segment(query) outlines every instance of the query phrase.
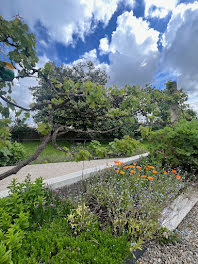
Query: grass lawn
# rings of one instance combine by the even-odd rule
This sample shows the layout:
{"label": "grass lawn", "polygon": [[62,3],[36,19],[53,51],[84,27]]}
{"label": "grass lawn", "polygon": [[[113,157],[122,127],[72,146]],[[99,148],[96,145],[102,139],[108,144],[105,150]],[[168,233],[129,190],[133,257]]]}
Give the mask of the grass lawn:
{"label": "grass lawn", "polygon": [[[53,143],[49,143],[43,151],[39,156],[32,164],[52,163],[61,162],[72,161],[72,159],[64,154],[64,153],[60,151],[55,149],[52,144]],[[31,141],[27,142],[23,142],[21,143],[25,149],[25,158],[26,158],[32,155],[35,151],[38,146],[39,146],[40,142],[41,141]],[[57,142],[60,147],[66,147],[75,152],[76,150],[77,152],[79,148],[84,146],[84,143],[72,143],[68,141],[61,140]],[[104,141],[100,143],[102,144],[101,145],[105,147],[107,146],[109,142],[105,141]],[[145,147],[145,149],[148,149],[148,145],[147,142],[143,142],[143,144]],[[85,147],[88,147],[90,143],[88,141],[86,144],[85,142]],[[136,154],[135,152],[134,155]]]}

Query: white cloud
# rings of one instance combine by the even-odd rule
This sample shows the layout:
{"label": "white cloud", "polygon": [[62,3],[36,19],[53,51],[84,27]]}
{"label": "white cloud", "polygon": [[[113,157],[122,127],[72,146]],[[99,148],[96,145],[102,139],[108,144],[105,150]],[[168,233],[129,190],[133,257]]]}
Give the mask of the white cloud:
{"label": "white cloud", "polygon": [[100,46],[99,44],[100,53],[101,55],[109,52],[109,43],[107,37],[103,37],[105,38],[100,39]]}
{"label": "white cloud", "polygon": [[153,17],[163,18],[167,16],[169,12],[174,10],[177,4],[178,0],[145,0],[145,16],[148,17],[148,16]]}
{"label": "white cloud", "polygon": [[197,70],[198,66],[198,54],[197,50],[198,44],[198,3],[197,1],[192,4],[182,4],[178,5],[174,11],[170,20],[166,31],[163,37],[163,55],[162,59],[165,70],[170,72],[174,71],[178,77],[178,86],[183,88],[189,94],[190,98],[198,101],[198,74]]}
{"label": "white cloud", "polygon": [[33,29],[36,22],[40,21],[41,24],[46,27],[51,38],[58,41],[68,44],[72,43],[74,34],[83,39],[85,35],[90,31],[93,24],[93,19],[96,22],[101,21],[106,25],[111,18],[113,14],[116,10],[118,6],[119,2],[123,2],[127,5],[132,6],[134,0],[74,0],[71,1],[67,0],[61,0],[57,1],[51,0],[36,0],[32,1],[22,0],[2,0],[5,2],[1,6],[1,13],[5,18],[9,19],[18,14],[23,17],[26,23]]}
{"label": "white cloud", "polygon": [[119,16],[117,22],[117,26],[116,30],[112,34],[112,39],[109,45],[109,50],[110,52],[109,57],[110,61],[109,72],[111,79],[111,83],[115,83],[119,85],[132,84],[144,85],[152,81],[154,75],[157,69],[159,54],[157,46],[157,43],[160,33],[149,27],[148,23],[140,18],[136,18],[131,10],[131,12],[126,12]]}
{"label": "white cloud", "polygon": [[[14,79],[14,83],[12,95],[11,96],[13,100],[14,98],[17,103],[18,104],[24,107],[28,107],[32,102],[33,104],[33,98],[28,88],[31,87],[35,86],[39,83],[35,75],[34,77],[28,77],[19,79]],[[49,61],[49,60],[46,55],[42,55],[44,56],[39,57],[39,62],[38,60],[37,67],[39,68],[44,66],[47,61]]]}

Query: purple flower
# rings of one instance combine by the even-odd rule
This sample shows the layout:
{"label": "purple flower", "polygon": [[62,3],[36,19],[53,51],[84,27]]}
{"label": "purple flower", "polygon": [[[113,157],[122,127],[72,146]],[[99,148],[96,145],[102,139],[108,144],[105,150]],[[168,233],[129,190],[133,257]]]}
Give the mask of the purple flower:
{"label": "purple flower", "polygon": [[45,205],[46,203],[47,202],[43,202],[42,205]]}
{"label": "purple flower", "polygon": [[54,207],[54,204],[52,203],[49,205],[52,207]]}
{"label": "purple flower", "polygon": [[59,190],[55,189],[54,192],[54,193],[58,194],[56,193],[59,193]]}

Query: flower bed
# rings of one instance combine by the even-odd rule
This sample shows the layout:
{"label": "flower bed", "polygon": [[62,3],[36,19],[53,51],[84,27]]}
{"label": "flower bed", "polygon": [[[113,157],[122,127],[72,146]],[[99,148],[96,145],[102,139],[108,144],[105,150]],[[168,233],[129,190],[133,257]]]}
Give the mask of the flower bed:
{"label": "flower bed", "polygon": [[162,210],[170,200],[174,199],[185,186],[182,180],[182,174],[178,175],[175,171],[163,171],[145,161],[140,164],[135,163],[127,165],[115,160],[115,167],[111,167],[104,172],[86,180],[78,184],[78,191],[69,196],[63,197],[64,190],[52,192],[50,189],[46,189],[43,184],[41,179],[37,179],[33,185],[28,178],[22,185],[14,181],[10,187],[11,193],[9,197],[0,199],[0,235],[1,239],[0,250],[0,263],[23,263],[125,263],[127,258],[146,241],[150,239],[160,237],[164,231],[158,224],[158,219]]}

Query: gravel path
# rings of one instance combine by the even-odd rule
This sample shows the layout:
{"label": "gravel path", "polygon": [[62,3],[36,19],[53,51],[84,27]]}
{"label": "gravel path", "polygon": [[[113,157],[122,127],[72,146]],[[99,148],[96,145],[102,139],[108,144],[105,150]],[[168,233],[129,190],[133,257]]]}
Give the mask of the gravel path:
{"label": "gravel path", "polygon": [[178,228],[178,233],[181,241],[174,245],[170,245],[162,246],[156,243],[151,244],[143,255],[144,256],[135,263],[140,264],[151,264],[149,263],[156,264],[160,263],[167,264],[198,264],[198,202],[183,220]]}

